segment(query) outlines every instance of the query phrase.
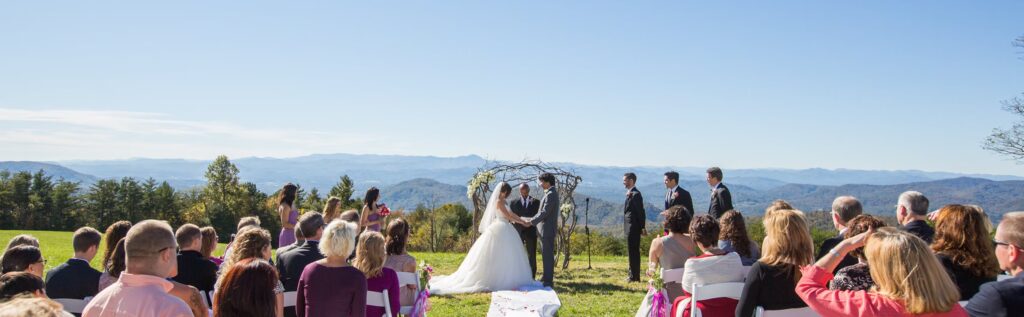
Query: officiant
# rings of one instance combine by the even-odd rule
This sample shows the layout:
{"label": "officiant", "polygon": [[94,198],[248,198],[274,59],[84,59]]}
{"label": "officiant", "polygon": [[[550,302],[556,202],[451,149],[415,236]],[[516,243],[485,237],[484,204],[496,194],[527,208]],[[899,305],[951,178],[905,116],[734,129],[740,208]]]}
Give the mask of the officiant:
{"label": "officiant", "polygon": [[[539,200],[530,196],[530,188],[527,183],[523,183],[519,186],[520,198],[510,203],[511,211],[518,216],[526,218],[535,216],[539,210],[540,204]],[[519,224],[513,224],[518,232],[526,248],[532,275],[535,277],[537,270],[536,260],[538,233],[535,226],[525,227]]]}

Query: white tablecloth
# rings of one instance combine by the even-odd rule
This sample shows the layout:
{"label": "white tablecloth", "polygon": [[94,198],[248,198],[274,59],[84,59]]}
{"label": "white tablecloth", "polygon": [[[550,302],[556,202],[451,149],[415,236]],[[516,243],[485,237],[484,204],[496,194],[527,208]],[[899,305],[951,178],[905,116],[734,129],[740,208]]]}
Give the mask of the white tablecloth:
{"label": "white tablecloth", "polygon": [[561,305],[556,293],[550,288],[526,288],[516,291],[505,291],[493,292],[490,307],[487,316],[496,317],[554,317]]}

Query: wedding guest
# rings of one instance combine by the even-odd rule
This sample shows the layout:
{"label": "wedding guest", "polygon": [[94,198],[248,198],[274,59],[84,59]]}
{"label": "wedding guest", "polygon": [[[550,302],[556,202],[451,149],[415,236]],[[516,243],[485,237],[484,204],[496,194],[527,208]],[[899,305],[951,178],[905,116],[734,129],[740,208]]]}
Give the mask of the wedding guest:
{"label": "wedding guest", "polygon": [[[294,249],[300,246],[305,242],[305,238],[301,230],[301,226],[297,224],[294,229],[294,234],[296,238],[295,242],[291,244],[285,246],[279,247],[276,251],[277,254],[282,254]],[[298,221],[301,222],[301,215]],[[309,212],[305,214],[310,214]]]}
{"label": "wedding guest", "polygon": [[43,257],[39,248],[33,246],[21,245],[7,250],[0,261],[1,273],[16,272],[28,272],[42,278],[46,261]]}
{"label": "wedding guest", "polygon": [[[236,243],[235,248],[232,253],[228,255],[221,267],[220,271],[220,275],[216,282],[216,292],[221,292],[227,290],[219,286],[224,282],[225,272],[233,268],[235,264],[247,259],[256,259],[269,261],[271,257],[271,237],[269,231],[261,228],[247,228],[238,234],[235,239]],[[275,294],[276,310],[275,308],[276,316],[281,317],[284,313],[284,299],[283,297],[284,287],[280,280],[276,280],[271,290]],[[214,301],[215,311],[220,302]],[[220,297],[216,293],[215,298]]]}
{"label": "wedding guest", "polygon": [[282,227],[279,236],[278,247],[289,245],[295,242],[294,225],[296,224],[299,213],[294,204],[296,198],[298,186],[288,183],[281,189],[279,198],[277,211],[281,222]]}
{"label": "wedding guest", "polygon": [[307,265],[299,280],[297,288],[296,312],[298,317],[311,316],[366,316],[367,278],[361,271],[349,265],[347,258],[352,252],[359,227],[354,223],[335,220],[326,227],[323,238],[319,246],[321,252],[327,258]]}
{"label": "wedding guest", "polygon": [[60,317],[69,316],[71,315],[63,311],[63,305],[44,297],[17,297],[0,305],[0,317],[20,317],[24,316],[43,317]]}
{"label": "wedding guest", "polygon": [[111,260],[112,255],[118,242],[127,235],[128,232],[132,225],[130,221],[118,221],[108,226],[106,230],[105,229],[104,240],[105,250],[102,258],[101,267],[106,268]]}
{"label": "wedding guest", "polygon": [[364,198],[364,205],[361,213],[360,222],[360,228],[363,230],[367,230],[379,232],[384,221],[382,216],[380,214],[380,206],[377,204],[380,196],[380,192],[378,188],[372,187],[366,191]]}
{"label": "wedding guest", "polygon": [[[688,259],[695,256],[696,245],[691,237],[687,236],[691,223],[690,212],[682,205],[669,208],[666,212],[666,217],[662,226],[669,231],[668,235],[653,239],[649,249],[649,259],[647,276],[652,276],[656,273],[656,269],[660,266],[662,270],[667,270],[684,268]],[[683,288],[679,280],[673,281],[665,280],[664,285],[670,300],[683,294]]]}
{"label": "wedding guest", "polygon": [[109,255],[109,258],[104,266],[104,271],[99,280],[98,291],[100,292],[116,282],[122,273],[126,268],[126,258],[124,248],[124,238],[122,238],[117,241],[115,245],[111,250],[112,251]]}
{"label": "wedding guest", "polygon": [[38,239],[31,235],[25,234],[20,234],[15,236],[10,239],[5,251],[10,249],[16,246],[24,245],[33,246],[39,248],[39,243]]}
{"label": "wedding guest", "polygon": [[[852,219],[862,214],[863,212],[862,206],[859,200],[852,196],[840,196],[833,201],[830,213],[834,228],[839,232],[836,236],[825,240],[822,244],[817,254],[817,258],[822,258],[828,252],[844,239],[844,234],[847,230],[847,223]],[[837,271],[841,269],[857,263],[857,259],[849,255],[841,261],[837,267]]]}
{"label": "wedding guest", "polygon": [[734,209],[732,202],[731,194],[728,188],[722,183],[723,173],[721,169],[717,167],[712,167],[706,170],[706,180],[711,188],[711,198],[708,213],[717,219],[726,211]]}
{"label": "wedding guest", "polygon": [[75,231],[72,237],[72,244],[74,253],[73,257],[49,271],[46,277],[46,286],[47,294],[52,298],[82,299],[94,296],[98,293],[99,280],[102,273],[92,268],[89,263],[97,253],[102,237],[98,231],[90,227],[82,227]]}
{"label": "wedding guest", "polygon": [[[168,280],[172,283],[172,287],[167,293],[185,302],[189,307],[194,317],[208,317],[210,307],[207,307],[207,302],[212,298],[208,298],[209,293],[204,292],[202,293],[195,287],[177,282],[172,280]],[[169,275],[174,276],[178,274],[177,270],[177,266],[175,266]]]}
{"label": "wedding guest", "polygon": [[213,256],[213,252],[217,249],[219,237],[215,228],[208,226],[201,228],[202,241],[202,245],[200,252],[203,258],[212,262],[218,266],[224,261],[221,258]]}
{"label": "wedding guest", "polygon": [[1024,244],[1024,212],[1012,212],[1003,215],[1001,222],[996,229],[994,240],[995,246],[994,252],[1001,270],[1007,271],[1011,278],[996,282],[990,282],[982,285],[976,295],[972,297],[965,308],[971,316],[1024,316],[1024,274],[1024,248],[1020,247]]}
{"label": "wedding guest", "polygon": [[[870,273],[870,268],[862,248],[858,248],[850,251],[847,255],[855,257],[858,261],[857,263],[840,269],[835,274],[829,285],[830,290],[846,290],[851,291],[870,290],[875,284]],[[860,215],[847,222],[848,226],[844,233],[844,237],[848,239],[865,232],[885,227],[885,223],[880,219],[870,215]]]}
{"label": "wedding guest", "polygon": [[[406,247],[410,232],[410,228],[408,222],[400,217],[391,221],[386,228],[385,247],[387,255],[384,266],[398,272],[415,273],[417,268],[417,262],[415,258],[407,252]],[[400,289],[400,301],[401,306],[413,306],[415,299],[417,290],[415,285],[406,285],[408,286]]]}
{"label": "wedding guest", "polygon": [[286,291],[295,291],[300,277],[305,267],[309,264],[324,258],[319,249],[319,244],[324,231],[324,224],[322,216],[317,212],[308,212],[299,217],[297,227],[304,236],[305,242],[301,245],[286,252],[279,251],[277,254],[276,266],[279,272],[281,280]]}
{"label": "wedding guest", "polygon": [[217,278],[217,265],[210,261],[204,258],[200,251],[202,247],[202,236],[201,229],[197,226],[193,224],[185,224],[178,228],[175,234],[177,243],[180,249],[177,258],[177,267],[178,274],[172,278],[174,281],[195,287],[201,291],[212,291]]}
{"label": "wedding guest", "polygon": [[751,316],[759,305],[768,310],[777,310],[803,307],[807,306],[795,292],[796,283],[800,276],[799,267],[813,263],[813,242],[803,213],[796,210],[776,210],[765,215],[763,222],[765,233],[761,259],[752,265],[744,282],[744,288],[736,310],[736,316]]}
{"label": "wedding guest", "polygon": [[[816,312],[825,317],[842,316],[968,316],[958,303],[959,295],[956,287],[923,240],[909,233],[891,228],[881,228],[876,231],[865,232],[841,242],[823,258],[813,265],[809,265],[801,269],[801,277],[796,289],[800,297]],[[833,278],[831,273],[848,251],[863,247],[876,287],[871,291],[845,291],[829,290],[825,284]]]}
{"label": "wedding guest", "polygon": [[[689,305],[685,305],[692,295],[694,285],[702,285],[735,282],[742,282],[744,278],[744,270],[740,256],[734,252],[728,252],[717,247],[720,228],[718,221],[709,215],[702,215],[695,218],[689,226],[689,231],[697,246],[704,251],[701,255],[689,258],[686,262],[685,269],[682,279],[683,295],[676,298],[673,307],[673,316],[677,315],[675,310],[683,310],[683,316],[691,316]],[[713,298],[698,301],[697,305],[703,316],[728,316],[734,314],[738,301],[731,298]]]}
{"label": "wedding guest", "polygon": [[664,205],[664,210],[667,210],[674,206],[684,206],[691,215],[692,219],[694,209],[691,194],[680,186],[679,185],[679,173],[674,171],[670,171],[665,173],[664,174],[664,183],[667,189]]}
{"label": "wedding guest", "polygon": [[907,231],[915,235],[924,240],[926,244],[932,244],[935,231],[927,222],[929,201],[922,193],[915,191],[908,191],[901,194],[898,199],[896,211],[897,222],[901,225],[903,230]]}
{"label": "wedding guest", "polygon": [[279,281],[277,272],[271,264],[264,260],[257,258],[246,258],[232,265],[223,275],[215,299],[214,315],[218,317],[273,317],[281,315],[274,313],[281,310],[276,303],[274,290]]}
{"label": "wedding guest", "polygon": [[0,304],[21,295],[28,295],[34,297],[46,297],[44,281],[37,276],[27,272],[11,272],[0,275]]}
{"label": "wedding guest", "polygon": [[[202,294],[194,287],[173,281],[170,281],[173,285],[167,293],[181,300],[187,304],[195,317],[204,317],[208,316],[208,308]],[[99,291],[101,292],[117,281],[126,268],[126,258],[124,246],[125,239],[121,238],[114,247],[110,260],[105,268],[105,272],[100,279]],[[177,275],[177,266],[174,266],[172,271],[168,274],[171,276]]]}
{"label": "wedding guest", "polygon": [[328,223],[333,220],[339,218],[341,213],[341,199],[337,197],[331,196],[327,201],[323,210],[322,215],[324,222]]}
{"label": "wedding guest", "polygon": [[[395,312],[400,311],[398,277],[395,271],[384,266],[384,259],[386,255],[384,237],[378,232],[368,231],[363,233],[359,237],[359,242],[357,248],[357,255],[353,265],[355,267],[365,274],[367,278],[367,290],[375,292],[387,292],[389,301],[390,311]],[[366,316],[372,316],[383,315],[385,311],[384,307],[367,306],[366,311]]]}
{"label": "wedding guest", "polygon": [[627,280],[631,282],[640,282],[640,250],[641,236],[646,234],[645,226],[646,222],[645,209],[641,192],[635,186],[637,179],[636,174],[630,172],[623,175],[623,184],[626,189],[626,197],[624,205],[624,233],[627,238],[627,247],[629,259],[629,275]]}
{"label": "wedding guest", "polygon": [[245,229],[252,227],[257,227],[257,228],[261,226],[261,222],[258,217],[252,216],[248,216],[240,218],[237,224],[235,233],[230,236],[230,239],[225,249],[224,254],[221,258],[226,258],[227,255],[231,253],[234,240],[235,236]]}
{"label": "wedding guest", "polygon": [[777,199],[772,202],[765,210],[765,216],[775,211],[782,210],[797,210],[785,200]]}
{"label": "wedding guest", "polygon": [[719,223],[721,232],[717,245],[723,252],[736,252],[740,258],[743,266],[752,266],[761,256],[760,249],[756,242],[750,239],[745,224],[745,220],[740,212],[733,210],[725,212],[719,219]]}
{"label": "wedding guest", "polygon": [[962,300],[968,300],[976,294],[982,284],[996,280],[999,270],[998,261],[995,256],[993,244],[989,238],[989,233],[983,217],[974,209],[966,205],[945,205],[941,208],[935,223],[935,239],[931,247],[941,263],[948,271],[952,272],[953,280],[959,289]]}
{"label": "wedding guest", "polygon": [[[343,212],[339,217],[340,220],[347,222],[358,223],[360,216],[358,211],[354,209],[350,209]],[[325,220],[325,223],[330,223],[330,222]]]}
{"label": "wedding guest", "polygon": [[145,220],[133,226],[125,239],[126,271],[122,273],[118,281],[98,294],[87,304],[83,316],[87,317],[126,316],[194,316],[187,303],[167,293],[174,285],[166,279],[177,266],[176,247],[175,236],[167,222],[152,220]]}

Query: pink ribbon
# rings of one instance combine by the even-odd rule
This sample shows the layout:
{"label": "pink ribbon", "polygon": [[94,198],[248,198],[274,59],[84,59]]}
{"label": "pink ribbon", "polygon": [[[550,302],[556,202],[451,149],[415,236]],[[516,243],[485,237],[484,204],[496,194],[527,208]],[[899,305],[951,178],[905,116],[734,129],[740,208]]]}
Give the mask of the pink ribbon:
{"label": "pink ribbon", "polygon": [[421,317],[425,316],[427,311],[429,311],[431,307],[429,301],[429,289],[425,289],[419,293],[414,303],[413,307],[410,311],[410,317]]}
{"label": "pink ribbon", "polygon": [[657,290],[652,287],[649,287],[649,293],[653,292],[654,294],[651,299],[651,311],[648,317],[667,317],[667,312],[668,306],[664,295],[661,290]]}

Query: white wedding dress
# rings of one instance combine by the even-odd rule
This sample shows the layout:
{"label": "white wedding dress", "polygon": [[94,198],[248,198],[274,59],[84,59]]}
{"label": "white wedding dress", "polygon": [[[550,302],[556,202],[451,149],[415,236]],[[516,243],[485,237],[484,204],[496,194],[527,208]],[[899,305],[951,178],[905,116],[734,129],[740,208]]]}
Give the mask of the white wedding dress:
{"label": "white wedding dress", "polygon": [[[488,203],[488,207],[480,221],[480,235],[471,248],[456,272],[450,275],[433,277],[430,282],[430,293],[439,295],[465,293],[488,292],[506,290],[514,290],[524,287],[541,286],[540,282],[533,280],[526,252],[517,231],[511,223],[498,209],[498,204],[505,205],[505,201],[499,198],[499,192],[495,191]],[[495,188],[501,188],[500,184]]]}

